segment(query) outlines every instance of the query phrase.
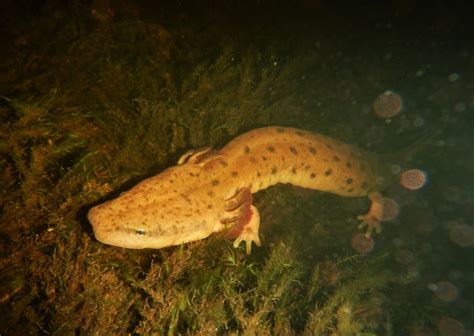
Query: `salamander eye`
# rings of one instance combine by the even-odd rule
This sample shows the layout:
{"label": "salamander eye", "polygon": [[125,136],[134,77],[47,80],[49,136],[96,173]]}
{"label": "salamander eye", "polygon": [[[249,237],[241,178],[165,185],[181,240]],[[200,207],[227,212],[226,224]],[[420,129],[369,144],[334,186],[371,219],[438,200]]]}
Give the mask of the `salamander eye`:
{"label": "salamander eye", "polygon": [[141,236],[145,235],[146,231],[143,229],[136,229],[135,232],[137,236]]}

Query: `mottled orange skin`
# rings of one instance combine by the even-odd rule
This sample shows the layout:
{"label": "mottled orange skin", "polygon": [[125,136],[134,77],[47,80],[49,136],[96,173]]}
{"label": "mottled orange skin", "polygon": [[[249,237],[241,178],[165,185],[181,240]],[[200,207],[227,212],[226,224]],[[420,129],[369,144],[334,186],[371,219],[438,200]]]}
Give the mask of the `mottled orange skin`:
{"label": "mottled orange skin", "polygon": [[373,205],[367,215],[359,216],[363,221],[362,225],[368,225],[368,235],[374,228],[379,231],[379,222],[382,215],[378,182],[381,180],[373,156],[369,153],[325,136],[293,128],[275,127],[267,127],[253,130],[237,137],[220,150],[205,150],[184,154],[178,165],[167,169],[160,174],[143,181],[117,198],[90,209],[88,217],[93,227],[96,238],[103,243],[128,248],[160,248],[202,239],[216,232],[237,227],[235,246],[245,239],[249,253],[252,241],[259,245],[258,233],[259,219],[258,211],[251,203],[251,194],[247,190],[253,193],[278,183],[287,183],[306,188],[329,192],[346,197],[370,196]]}

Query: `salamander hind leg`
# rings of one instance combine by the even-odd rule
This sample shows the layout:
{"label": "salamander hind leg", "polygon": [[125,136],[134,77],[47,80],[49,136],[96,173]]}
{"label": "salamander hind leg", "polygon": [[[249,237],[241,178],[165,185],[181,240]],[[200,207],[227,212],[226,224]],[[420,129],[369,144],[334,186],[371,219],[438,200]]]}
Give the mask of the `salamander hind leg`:
{"label": "salamander hind leg", "polygon": [[234,242],[234,246],[236,249],[243,240],[246,244],[246,253],[249,254],[251,253],[252,242],[254,242],[257,246],[261,246],[261,243],[258,234],[260,222],[260,216],[257,208],[252,205],[250,208],[251,212],[251,217],[248,223],[244,224],[241,231],[236,238]]}
{"label": "salamander hind leg", "polygon": [[381,225],[380,223],[382,219],[383,213],[383,198],[381,194],[377,192],[375,192],[368,195],[369,198],[372,202],[368,213],[364,215],[360,215],[356,218],[362,221],[358,228],[363,228],[367,225],[367,231],[365,235],[368,239],[374,230],[378,233],[382,232],[381,231]]}

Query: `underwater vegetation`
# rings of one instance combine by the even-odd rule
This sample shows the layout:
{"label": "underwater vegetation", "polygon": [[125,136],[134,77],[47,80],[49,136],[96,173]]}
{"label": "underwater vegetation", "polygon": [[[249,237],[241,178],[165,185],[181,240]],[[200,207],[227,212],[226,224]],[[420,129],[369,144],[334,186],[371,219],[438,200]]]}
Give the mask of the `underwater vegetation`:
{"label": "underwater vegetation", "polygon": [[[472,46],[453,46],[448,43],[458,26],[442,24],[420,31],[420,38],[373,20],[342,20],[331,12],[310,12],[319,20],[289,20],[278,24],[264,14],[249,25],[237,18],[251,10],[264,12],[259,5],[244,9],[208,11],[164,6],[148,11],[124,2],[46,2],[38,8],[20,8],[26,15],[19,20],[5,19],[0,85],[0,334],[113,335],[460,335],[473,331],[474,299],[473,246],[474,196],[470,177],[474,172],[472,141],[473,78],[468,73],[474,59]],[[138,182],[176,164],[178,158],[190,148],[219,147],[243,132],[265,125],[291,126],[316,131],[378,153],[409,152],[423,139],[408,161],[392,166],[394,182],[387,190],[386,205],[393,210],[380,235],[368,243],[357,228],[356,215],[368,210],[367,199],[347,198],[279,185],[255,194],[254,201],[260,210],[262,246],[247,256],[243,248],[233,249],[232,242],[218,236],[185,245],[156,250],[127,250],[97,243],[85,215],[91,207],[118,195]],[[397,93],[397,99],[388,99],[396,114],[376,98],[386,92]],[[405,176],[400,186],[400,175],[409,170],[424,175]],[[364,41],[372,41],[370,50],[359,47]],[[384,116],[376,118],[373,102]],[[14,6],[7,12],[19,15]]]}

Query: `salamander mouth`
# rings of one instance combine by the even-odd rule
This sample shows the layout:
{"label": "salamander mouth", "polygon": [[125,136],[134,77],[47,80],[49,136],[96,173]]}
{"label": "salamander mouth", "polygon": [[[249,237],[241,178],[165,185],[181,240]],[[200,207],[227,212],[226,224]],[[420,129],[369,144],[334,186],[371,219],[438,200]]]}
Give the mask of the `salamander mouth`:
{"label": "salamander mouth", "polygon": [[112,230],[106,229],[102,229],[99,225],[93,226],[94,235],[97,241],[104,244],[119,247],[131,249],[140,249],[147,248],[149,243],[146,238],[132,235],[121,231]]}

